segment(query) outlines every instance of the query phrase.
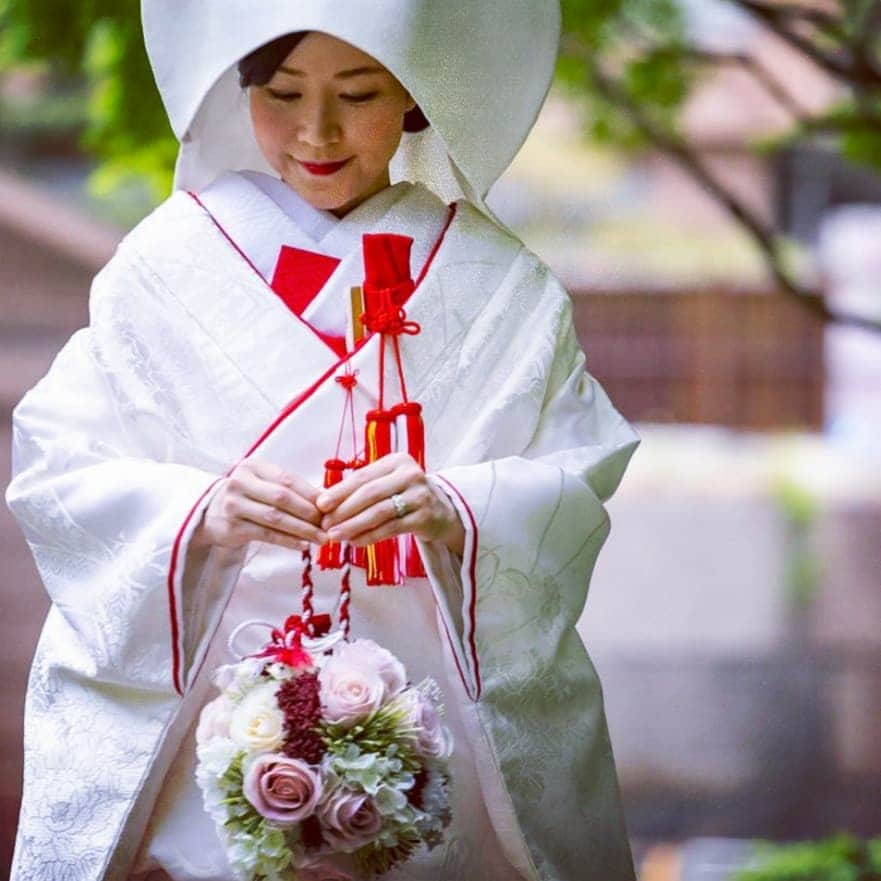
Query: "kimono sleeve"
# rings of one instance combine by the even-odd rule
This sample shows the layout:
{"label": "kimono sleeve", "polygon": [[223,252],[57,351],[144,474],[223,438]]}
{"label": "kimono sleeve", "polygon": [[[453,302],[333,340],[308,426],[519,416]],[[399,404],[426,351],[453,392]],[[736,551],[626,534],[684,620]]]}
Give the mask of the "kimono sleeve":
{"label": "kimono sleeve", "polygon": [[474,701],[480,698],[493,657],[501,662],[522,647],[526,627],[545,627],[552,631],[574,627],[584,608],[592,568],[609,531],[609,519],[603,503],[613,494],[639,441],[635,432],[617,411],[598,382],[587,372],[568,309],[550,375],[564,377],[548,389],[537,426],[528,446],[518,455],[509,455],[484,462],[441,468],[429,478],[449,496],[465,528],[466,537],[462,561],[434,543],[421,543],[430,579],[443,589],[436,592],[447,627],[459,636],[454,647],[466,689]]}
{"label": "kimono sleeve", "polygon": [[[505,427],[487,443],[499,456],[440,468],[431,478],[448,493],[466,529],[463,560],[434,543],[420,543],[426,568],[469,703],[464,710],[472,740],[487,758],[479,768],[490,816],[502,840],[520,839],[522,846],[508,855],[527,878],[550,881],[600,877],[609,881],[633,881],[634,875],[599,679],[577,631],[595,561],[610,529],[604,503],[616,488],[639,439],[588,372],[571,323],[571,302],[562,304],[555,352],[535,369],[546,379],[537,415],[510,395],[494,401],[493,413],[505,413]],[[512,424],[533,429],[523,449],[512,452],[509,429]]]}
{"label": "kimono sleeve", "polygon": [[139,376],[136,356],[125,363],[123,349],[132,354],[133,342],[108,341],[113,332],[103,325],[102,310],[93,308],[92,326],[76,332],[57,357],[47,375],[18,403],[13,416],[13,477],[6,493],[6,502],[21,526],[54,609],[54,657],[74,674],[98,683],[161,693],[182,692],[192,660],[199,654],[212,599],[199,593],[208,569],[231,565],[220,548],[189,550],[189,538],[218,485],[220,474],[175,460],[175,441],[164,433]]}

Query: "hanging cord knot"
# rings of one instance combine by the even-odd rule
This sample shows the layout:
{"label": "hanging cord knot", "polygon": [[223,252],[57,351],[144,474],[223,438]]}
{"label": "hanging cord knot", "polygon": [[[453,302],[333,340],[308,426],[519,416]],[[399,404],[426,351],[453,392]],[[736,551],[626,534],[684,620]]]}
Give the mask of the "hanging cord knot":
{"label": "hanging cord knot", "polygon": [[369,331],[391,336],[398,336],[402,334],[415,335],[420,334],[421,326],[416,321],[406,321],[406,312],[402,306],[391,306],[391,307],[363,313],[360,320]]}
{"label": "hanging cord knot", "polygon": [[[231,652],[240,660],[246,658],[265,659],[295,667],[311,666],[312,656],[303,646],[304,637],[314,637],[316,640],[327,635],[331,626],[331,617],[327,614],[312,615],[310,627],[312,633],[307,633],[307,627],[300,615],[292,615],[287,618],[282,629],[274,627],[265,622],[257,620],[244,621],[235,628],[229,638],[228,644]],[[237,641],[241,633],[256,626],[270,629],[270,640],[260,651],[248,654],[238,652]]]}
{"label": "hanging cord knot", "polygon": [[348,392],[352,391],[358,385],[357,376],[359,371],[356,371],[337,376],[335,380],[342,388]]}
{"label": "hanging cord knot", "polygon": [[361,317],[361,322],[368,331],[394,336],[402,334],[417,335],[421,329],[419,324],[413,321],[407,321],[404,304],[416,288],[412,279],[407,278],[389,287],[379,287],[365,283],[365,302],[370,304]]}

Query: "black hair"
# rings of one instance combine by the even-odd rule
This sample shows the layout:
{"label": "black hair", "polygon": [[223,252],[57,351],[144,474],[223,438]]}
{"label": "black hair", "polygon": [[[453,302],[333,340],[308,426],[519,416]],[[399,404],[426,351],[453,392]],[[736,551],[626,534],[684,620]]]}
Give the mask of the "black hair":
{"label": "black hair", "polygon": [[[264,85],[269,82],[281,64],[309,32],[301,31],[290,33],[277,38],[255,49],[238,62],[239,83],[241,88]],[[404,115],[403,131],[411,133],[419,132],[429,127],[430,124],[418,105]]]}

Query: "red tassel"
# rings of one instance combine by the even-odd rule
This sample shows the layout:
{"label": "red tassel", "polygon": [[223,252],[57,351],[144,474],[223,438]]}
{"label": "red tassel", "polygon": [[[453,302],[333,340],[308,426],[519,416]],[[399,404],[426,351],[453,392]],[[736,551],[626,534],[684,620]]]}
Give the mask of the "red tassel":
{"label": "red tassel", "polygon": [[[330,541],[321,546],[318,556],[318,565],[321,570],[342,568],[343,562],[342,544],[337,541]],[[324,487],[328,488],[342,481],[346,463],[340,459],[330,459],[325,462],[325,470]]]}
{"label": "red tassel", "polygon": [[[410,401],[396,404],[391,411],[395,418],[396,432],[399,452],[404,451],[406,441],[406,451],[413,457],[423,470],[425,470],[424,426],[421,415],[422,408],[418,402]],[[415,538],[412,534],[406,534],[401,542],[404,561],[404,571],[407,577],[427,577]]]}
{"label": "red tassel", "polygon": [[[362,546],[355,546],[349,545],[349,551],[350,563],[354,566],[364,569],[367,567],[367,554],[366,547]],[[349,470],[354,471],[364,466],[366,463],[362,460],[356,458],[349,461],[346,466]]]}
{"label": "red tassel", "polygon": [[[370,544],[367,548],[367,582],[368,586],[395,585],[402,583],[402,574],[399,567],[398,543],[394,537]],[[390,411],[382,410],[371,410],[366,415],[365,448],[367,464],[372,463],[392,452],[392,426],[394,417]]]}

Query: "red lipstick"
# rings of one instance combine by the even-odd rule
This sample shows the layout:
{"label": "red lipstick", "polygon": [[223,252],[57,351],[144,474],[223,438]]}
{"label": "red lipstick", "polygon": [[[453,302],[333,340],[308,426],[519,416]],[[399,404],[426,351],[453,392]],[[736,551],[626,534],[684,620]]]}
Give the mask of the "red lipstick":
{"label": "red lipstick", "polygon": [[300,160],[300,164],[311,174],[321,176],[327,176],[335,173],[348,163],[349,159],[338,162],[318,163],[304,162]]}

